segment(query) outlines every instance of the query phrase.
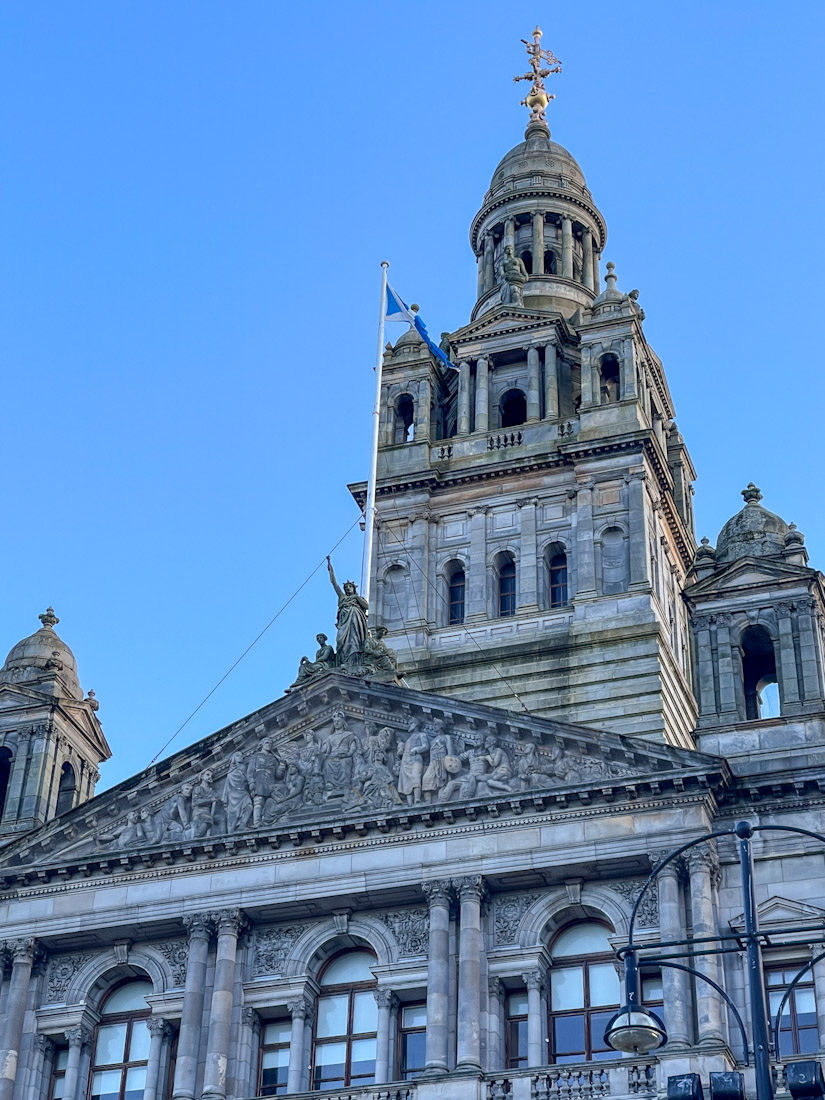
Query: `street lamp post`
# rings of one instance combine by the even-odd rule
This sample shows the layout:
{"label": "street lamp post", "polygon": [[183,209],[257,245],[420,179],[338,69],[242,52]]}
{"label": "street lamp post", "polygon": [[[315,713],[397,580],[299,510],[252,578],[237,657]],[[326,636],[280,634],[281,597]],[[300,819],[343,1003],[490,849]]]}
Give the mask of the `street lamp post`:
{"label": "street lamp post", "polygon": [[[645,1009],[640,1000],[639,957],[634,940],[636,916],[645,892],[664,867],[695,846],[725,836],[734,836],[738,842],[744,917],[744,932],[645,944],[646,949],[669,950],[670,954],[646,956],[647,962],[688,972],[714,988],[731,1010],[742,1036],[745,1066],[750,1061],[748,1038],[741,1016],[731,999],[717,983],[691,966],[672,960],[708,954],[739,952],[744,941],[750,999],[751,1045],[755,1073],[757,1100],[774,1100],[771,1059],[770,1024],[766,1002],[762,954],[762,934],[759,929],[755,895],[752,838],[757,831],[788,832],[810,837],[825,845],[825,837],[812,831],[790,826],[755,826],[741,820],[731,829],[719,830],[682,845],[666,855],[655,867],[642,886],[632,909],[627,945],[617,951],[625,966],[625,1003],[608,1023],[604,1038],[609,1047],[624,1053],[647,1053],[662,1046],[668,1040],[664,1025],[656,1015]],[[787,1083],[792,1095],[800,1100],[825,1100],[825,1083],[819,1062],[795,1062]],[[780,1017],[786,1001],[796,983],[813,964],[808,962],[792,981],[778,1010],[774,1032],[778,1045]],[[730,1078],[729,1074],[711,1074],[711,1092],[713,1097],[715,1077],[720,1091],[731,1088],[729,1080],[722,1083],[719,1078]],[[805,932],[808,928],[795,926],[772,929],[772,936]],[[737,945],[726,946],[735,940]]]}

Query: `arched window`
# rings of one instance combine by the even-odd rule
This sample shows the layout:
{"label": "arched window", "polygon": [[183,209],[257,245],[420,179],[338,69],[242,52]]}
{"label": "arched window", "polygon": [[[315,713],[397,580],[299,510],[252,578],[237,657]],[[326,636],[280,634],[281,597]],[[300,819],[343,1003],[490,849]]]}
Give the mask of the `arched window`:
{"label": "arched window", "polygon": [[11,750],[4,746],[0,751],[0,820],[2,820],[3,813],[5,805],[13,758]]}
{"label": "arched window", "polygon": [[408,599],[407,572],[402,565],[395,565],[388,569],[384,576],[383,593],[383,625],[390,631],[398,631],[403,629],[408,617]]}
{"label": "arched window", "polygon": [[150,1038],[146,1022],[150,1014],[146,999],[154,990],[149,980],[138,980],[119,985],[103,1002],[100,1021],[96,1030],[90,1076],[90,1100],[141,1100],[145,1085]]}
{"label": "arched window", "polygon": [[377,962],[371,951],[355,950],[336,956],[329,961],[321,973],[319,982],[321,989],[317,1002],[312,1067],[312,1088],[316,1090],[374,1084],[377,1037],[377,1006],[374,994],[376,983],[371,969]]}
{"label": "arched window", "polygon": [[74,770],[70,763],[66,762],[62,766],[58,788],[58,794],[55,815],[59,815],[69,810],[73,807],[76,793],[76,778]]}
{"label": "arched window", "polygon": [[549,275],[554,275],[556,272],[556,258],[553,250],[546,250],[544,253],[544,274]]}
{"label": "arched window", "polygon": [[568,606],[568,569],[567,556],[563,549],[557,546],[549,548],[547,557],[549,608],[558,608]]}
{"label": "arched window", "polygon": [[453,562],[448,565],[446,574],[447,578],[448,598],[448,613],[447,617],[448,625],[460,624],[464,622],[465,610],[466,576],[463,566],[460,562]]}
{"label": "arched window", "polygon": [[414,440],[414,402],[411,395],[404,393],[397,399],[395,407],[395,421],[393,442],[399,444]]}
{"label": "arched window", "polygon": [[525,268],[528,274],[532,274],[533,270],[533,263],[532,252],[529,250],[525,250],[521,252],[520,257],[525,266]]}
{"label": "arched window", "polygon": [[504,552],[499,558],[497,569],[498,581],[498,617],[508,617],[516,615],[516,566],[512,555]]}
{"label": "arched window", "polygon": [[558,935],[551,946],[552,966],[550,970],[550,1037],[552,1061],[556,1063],[613,1058],[616,1053],[604,1043],[603,1036],[606,1024],[619,1005],[620,999],[619,979],[614,964],[614,954],[608,938],[612,931],[605,925],[592,920],[569,926]]}
{"label": "arched window", "polygon": [[608,354],[602,357],[600,364],[600,403],[605,404],[617,401],[620,395],[620,384],[619,361],[615,355]]}
{"label": "arched window", "polygon": [[773,642],[764,626],[750,626],[744,632],[741,639],[746,720],[753,720],[778,716],[780,711],[776,664]]}
{"label": "arched window", "polygon": [[513,389],[506,392],[502,397],[500,403],[500,420],[501,428],[507,428],[523,424],[526,419],[526,399],[522,391]]}

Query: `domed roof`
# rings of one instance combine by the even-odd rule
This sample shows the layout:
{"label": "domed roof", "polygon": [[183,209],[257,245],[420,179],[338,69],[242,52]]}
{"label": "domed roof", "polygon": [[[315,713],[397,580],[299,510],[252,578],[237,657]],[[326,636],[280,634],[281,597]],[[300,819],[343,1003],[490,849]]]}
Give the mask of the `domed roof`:
{"label": "domed roof", "polygon": [[71,697],[79,700],[84,697],[78,681],[76,661],[71,650],[52,628],[60,621],[55,615],[53,608],[49,607],[45,613],[39,616],[42,626],[35,633],[19,642],[11,649],[0,672],[0,683],[21,683],[60,678]]}
{"label": "domed roof", "polygon": [[763,495],[754,484],[741,492],[746,501],[745,507],[724,525],[719,535],[716,550],[716,563],[727,563],[746,557],[762,557],[781,554],[785,546],[785,538],[790,529],[788,524],[780,517],[759,505]]}
{"label": "domed roof", "polygon": [[423,342],[421,336],[414,327],[410,326],[410,328],[394,343],[393,350],[397,349],[400,347],[420,345]]}
{"label": "domed roof", "polygon": [[489,190],[496,191],[512,178],[539,173],[558,179],[559,175],[571,179],[582,188],[586,188],[585,178],[580,166],[567,149],[550,139],[548,131],[544,137],[539,133],[520,143],[510,150],[495,168]]}

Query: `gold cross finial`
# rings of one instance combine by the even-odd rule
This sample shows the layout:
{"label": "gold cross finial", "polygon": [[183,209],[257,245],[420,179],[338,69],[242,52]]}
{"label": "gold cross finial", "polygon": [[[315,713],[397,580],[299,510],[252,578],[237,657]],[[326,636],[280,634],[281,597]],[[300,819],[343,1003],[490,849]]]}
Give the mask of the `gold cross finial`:
{"label": "gold cross finial", "polygon": [[520,40],[524,43],[529,58],[530,72],[515,76],[514,82],[528,80],[532,82],[530,91],[521,104],[528,107],[531,112],[531,122],[546,123],[545,110],[549,102],[554,96],[547,93],[543,81],[545,77],[562,71],[562,64],[549,49],[541,49],[540,42],[543,33],[537,25],[534,30],[532,42],[524,39]]}

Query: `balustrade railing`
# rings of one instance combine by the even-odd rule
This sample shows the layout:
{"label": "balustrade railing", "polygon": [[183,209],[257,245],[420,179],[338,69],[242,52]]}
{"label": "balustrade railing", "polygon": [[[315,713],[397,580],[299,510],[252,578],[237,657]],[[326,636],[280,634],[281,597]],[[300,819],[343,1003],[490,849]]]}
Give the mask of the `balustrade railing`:
{"label": "balustrade railing", "polygon": [[528,1070],[514,1070],[487,1076],[487,1100],[596,1100],[603,1097],[617,1098],[653,1096],[657,1091],[657,1062],[621,1060],[615,1062],[560,1065]]}

